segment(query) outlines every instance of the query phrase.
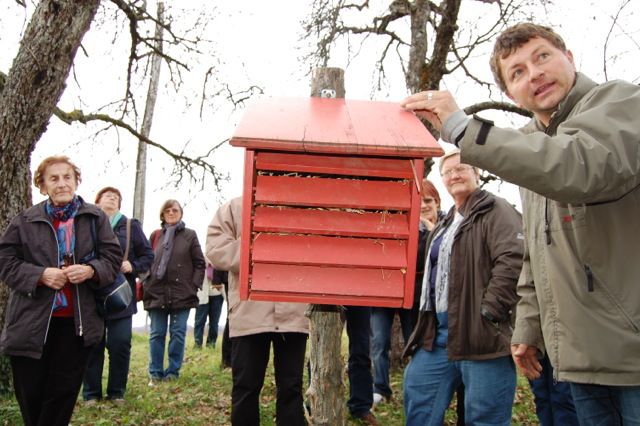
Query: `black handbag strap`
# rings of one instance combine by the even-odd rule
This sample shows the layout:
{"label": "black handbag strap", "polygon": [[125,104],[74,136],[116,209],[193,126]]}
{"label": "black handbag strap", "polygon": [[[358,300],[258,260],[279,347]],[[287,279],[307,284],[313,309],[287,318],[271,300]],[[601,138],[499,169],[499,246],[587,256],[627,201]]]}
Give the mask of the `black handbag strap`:
{"label": "black handbag strap", "polygon": [[[93,256],[94,258],[98,258],[99,249],[96,228],[96,222],[95,218],[92,218],[91,223],[91,235],[94,247],[94,251]],[[127,260],[128,258],[130,242],[131,232],[131,219],[127,217],[126,228],[126,248],[124,253],[123,260]]]}
{"label": "black handbag strap", "polygon": [[130,247],[131,227],[131,219],[127,217],[126,228],[126,246],[123,258],[124,262],[128,260],[129,251]]}
{"label": "black handbag strap", "polygon": [[93,244],[93,251],[86,256],[81,259],[79,263],[84,264],[82,263],[87,263],[91,260],[98,258],[99,250],[97,236],[95,218],[92,218],[90,224],[90,232]]}

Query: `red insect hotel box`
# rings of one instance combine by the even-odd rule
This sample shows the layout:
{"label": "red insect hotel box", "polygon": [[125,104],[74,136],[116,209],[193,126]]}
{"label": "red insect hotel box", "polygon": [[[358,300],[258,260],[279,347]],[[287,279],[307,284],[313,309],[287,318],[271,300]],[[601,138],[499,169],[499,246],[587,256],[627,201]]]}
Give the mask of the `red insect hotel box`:
{"label": "red insect hotel box", "polygon": [[421,122],[411,113],[403,111],[397,103],[309,97],[263,100],[251,106],[245,113],[230,142],[233,146],[245,148],[240,281],[240,297],[244,300],[286,301],[322,304],[397,307],[412,307],[421,199],[420,194],[424,157],[442,156],[443,151]]}

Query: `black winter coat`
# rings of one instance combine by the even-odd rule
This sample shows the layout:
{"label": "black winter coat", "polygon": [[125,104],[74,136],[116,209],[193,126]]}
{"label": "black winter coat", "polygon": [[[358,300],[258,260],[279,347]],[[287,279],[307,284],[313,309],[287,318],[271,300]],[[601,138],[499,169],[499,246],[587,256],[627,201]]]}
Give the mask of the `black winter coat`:
{"label": "black winter coat", "polygon": [[[13,218],[0,240],[0,279],[9,285],[10,292],[4,326],[0,339],[0,352],[9,355],[22,356],[39,359],[44,345],[51,315],[55,290],[38,283],[45,269],[58,266],[58,247],[54,227],[45,211],[45,201],[25,210]],[[86,262],[95,269],[94,278],[77,285],[72,285],[72,293],[74,300],[74,318],[77,335],[83,337],[85,347],[95,345],[103,338],[104,320],[98,314],[93,289],[106,286],[113,282],[122,262],[122,252],[105,213],[96,206],[82,202],[74,221],[76,242],[73,261],[80,263],[80,259],[93,258]],[[99,245],[99,254],[93,257],[93,239],[91,235],[91,222],[95,222],[96,235]]]}
{"label": "black winter coat", "polygon": [[204,257],[195,231],[186,228],[183,223],[178,225],[175,234],[173,248],[166,272],[163,278],[159,280],[155,274],[158,268],[161,257],[162,243],[164,233],[159,237],[157,245],[154,251],[155,257],[149,278],[144,282],[144,309],[183,309],[196,308],[199,303],[197,292],[202,286],[206,266]]}

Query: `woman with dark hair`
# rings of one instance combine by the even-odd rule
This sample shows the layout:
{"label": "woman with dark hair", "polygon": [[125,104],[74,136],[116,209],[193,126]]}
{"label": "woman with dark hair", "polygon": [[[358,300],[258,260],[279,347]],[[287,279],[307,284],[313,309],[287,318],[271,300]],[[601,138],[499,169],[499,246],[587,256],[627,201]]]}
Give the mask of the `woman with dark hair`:
{"label": "woman with dark hair", "polygon": [[[187,321],[190,309],[198,306],[197,292],[203,282],[206,267],[204,257],[195,231],[187,228],[182,220],[184,210],[178,201],[170,199],[163,204],[160,211],[161,228],[160,235],[152,234],[151,239],[158,241],[155,251],[155,257],[149,278],[144,282],[144,309],[148,311],[151,322],[149,343],[150,347],[150,361],[149,366],[150,386],[161,380],[173,380],[178,378],[184,355]],[[164,357],[167,328],[169,328],[170,337],[168,347],[168,367],[164,369]]]}
{"label": "woman with dark hair", "polygon": [[[109,315],[105,319],[105,336],[92,352],[84,379],[83,388],[83,397],[86,403],[94,403],[102,398],[102,377],[104,361],[104,351],[106,346],[109,356],[109,367],[106,394],[106,398],[114,403],[119,404],[123,403],[128,378],[131,350],[132,328],[132,317],[137,311],[136,301],[134,297],[128,307],[123,311]],[[117,237],[121,247],[127,258],[123,260],[120,271],[125,274],[134,295],[135,293],[135,280],[138,275],[148,271],[151,266],[154,257],[153,252],[138,220],[124,216],[120,211],[122,200],[122,196],[119,190],[113,187],[105,187],[96,194],[95,202],[109,217],[110,225]]]}
{"label": "woman with dark hair", "polygon": [[122,262],[122,251],[103,211],[94,205],[87,203],[75,193],[81,180],[80,169],[65,156],[53,156],[45,159],[36,170],[33,183],[48,199],[25,210],[12,219],[0,241],[0,278],[10,289],[4,328],[0,337],[0,351],[9,357],[12,369],[14,389],[25,425],[68,425],[70,421],[92,347],[101,341],[104,329],[104,320],[98,315],[94,290],[112,284]]}

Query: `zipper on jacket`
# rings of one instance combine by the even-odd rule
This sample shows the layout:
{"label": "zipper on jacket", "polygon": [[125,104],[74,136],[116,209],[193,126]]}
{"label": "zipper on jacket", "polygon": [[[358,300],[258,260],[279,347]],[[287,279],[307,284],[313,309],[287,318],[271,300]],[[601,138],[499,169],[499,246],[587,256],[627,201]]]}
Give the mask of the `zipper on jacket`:
{"label": "zipper on jacket", "polygon": [[593,273],[589,265],[584,263],[584,267],[587,279],[587,286],[588,292],[593,292],[594,290],[594,280]]}
{"label": "zipper on jacket", "polygon": [[[44,340],[43,343],[43,347],[47,340],[48,334],[48,332],[50,328],[50,324],[53,312],[53,302],[51,305],[49,317],[47,322],[47,326],[45,332]],[[55,301],[55,297],[54,295],[54,299]]]}
{"label": "zipper on jacket", "polygon": [[[53,312],[53,304],[55,300],[55,293],[59,290],[54,290],[54,299],[51,304],[50,312],[44,337],[43,346],[46,344],[47,339]],[[45,223],[50,227],[53,232],[54,238],[56,242],[56,249],[57,247],[56,256],[56,262],[59,262],[59,244],[57,236],[55,229],[51,223],[45,220],[41,221]]]}
{"label": "zipper on jacket", "polygon": [[549,199],[545,198],[544,215],[544,231],[547,245],[551,245],[551,238],[549,221],[548,214],[548,200]]}
{"label": "zipper on jacket", "polygon": [[76,284],[75,287],[75,291],[77,304],[78,310],[79,322],[79,326],[78,330],[79,332],[79,336],[82,337],[83,335],[83,330],[82,315],[79,294],[79,289]]}
{"label": "zipper on jacket", "polygon": [[[82,316],[80,300],[78,284],[76,284],[74,289],[75,290],[78,313],[79,324],[78,328],[79,336],[82,337],[83,335],[83,329]],[[77,235],[77,229],[74,229],[74,233]],[[76,224],[74,220],[74,228],[76,227]],[[75,252],[74,254],[74,265],[75,263]],[[93,218],[91,218],[91,220],[96,220]],[[96,258],[98,255],[98,253],[96,253]]]}

